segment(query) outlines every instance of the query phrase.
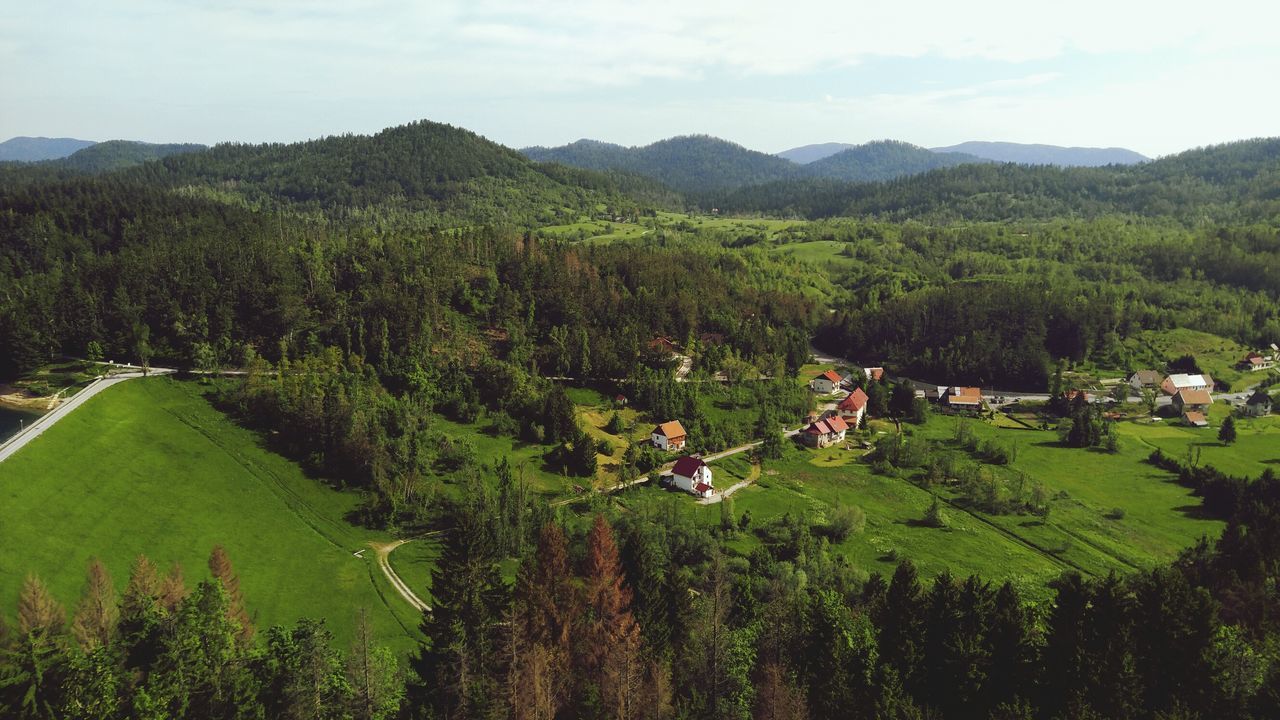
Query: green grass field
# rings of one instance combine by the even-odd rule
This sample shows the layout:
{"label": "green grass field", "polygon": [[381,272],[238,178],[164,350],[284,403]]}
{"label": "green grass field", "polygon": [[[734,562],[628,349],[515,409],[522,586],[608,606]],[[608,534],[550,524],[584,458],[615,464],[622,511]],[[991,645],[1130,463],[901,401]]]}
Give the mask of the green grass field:
{"label": "green grass field", "polygon": [[291,623],[302,617],[325,617],[339,644],[346,646],[357,608],[369,607],[379,641],[403,653],[413,647],[418,618],[379,573],[370,551],[360,559],[352,555],[377,534],[349,525],[343,518],[359,502],[355,494],[337,492],[304,475],[297,465],[262,448],[258,435],[236,426],[206,401],[198,384],[155,378],[127,382],[108,389],[71,414],[0,466],[0,612],[13,617],[18,589],[26,573],[37,573],[61,602],[72,609],[80,594],[88,558],[100,556],[122,590],[135,555],[146,554],[164,571],[175,561],[183,566],[189,585],[207,576],[206,561],[213,544],[224,544],[241,580],[243,594],[258,627]]}
{"label": "green grass field", "polygon": [[[987,466],[1005,479],[1024,473],[1028,482],[1040,482],[1054,499],[1048,521],[1029,514],[994,515],[960,507],[958,492],[940,487],[948,528],[928,528],[920,522],[932,500],[931,494],[905,478],[877,475],[863,459],[861,450],[791,448],[782,460],[767,462],[759,481],[733,495],[735,513],[750,510],[754,526],[787,513],[802,514],[820,522],[837,505],[857,505],[866,513],[866,530],[832,547],[865,571],[891,572],[898,559],[910,557],[926,575],[947,569],[956,574],[977,573],[991,580],[1012,580],[1034,596],[1044,595],[1044,582],[1069,569],[1092,575],[1129,572],[1169,561],[1202,536],[1217,536],[1223,523],[1202,517],[1198,500],[1171,475],[1144,462],[1151,448],[1127,436],[1117,454],[1060,447],[1054,432],[999,427],[979,420],[935,415],[916,432],[941,444],[941,452],[964,453],[950,443],[955,423],[969,423],[979,437],[1017,444],[1017,457],[1009,467]],[[720,523],[720,507],[699,505],[679,493],[639,487],[623,496],[624,505],[641,513],[670,502],[712,526]],[[746,476],[749,466],[743,457],[713,463],[716,487],[724,489]],[[761,541],[752,533],[739,533],[730,546],[747,554]],[[1256,431],[1259,445],[1280,426]]]}
{"label": "green grass field", "polygon": [[1258,418],[1236,418],[1237,441],[1229,446],[1217,441],[1218,429],[1229,410],[1224,404],[1218,403],[1211,407],[1209,428],[1193,428],[1184,426],[1175,420],[1167,420],[1160,423],[1124,423],[1119,426],[1122,437],[1131,438],[1131,442],[1147,453],[1156,448],[1181,461],[1186,462],[1189,449],[1199,452],[1199,463],[1211,466],[1229,474],[1246,477],[1256,477],[1268,468],[1280,471],[1280,415]]}

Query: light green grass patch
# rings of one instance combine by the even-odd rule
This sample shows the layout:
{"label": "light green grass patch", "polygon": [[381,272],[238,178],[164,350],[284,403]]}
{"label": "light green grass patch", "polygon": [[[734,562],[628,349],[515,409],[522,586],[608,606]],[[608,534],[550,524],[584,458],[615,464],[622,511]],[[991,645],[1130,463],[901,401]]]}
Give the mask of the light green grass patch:
{"label": "light green grass patch", "polygon": [[329,490],[292,463],[262,448],[258,435],[238,427],[208,404],[195,384],[154,377],[113,386],[86,403],[0,466],[0,577],[0,612],[11,613],[24,575],[38,573],[59,601],[72,608],[80,594],[89,557],[100,557],[122,590],[134,557],[145,553],[163,570],[180,562],[190,585],[207,576],[206,560],[215,543],[225,546],[240,580],[246,602],[258,627],[292,623],[303,617],[324,618],[341,646],[349,641],[357,608],[369,607],[378,640],[404,653],[414,645],[413,614],[382,578],[369,549],[359,558],[352,554],[380,535],[351,525],[343,519],[359,502],[358,495]]}

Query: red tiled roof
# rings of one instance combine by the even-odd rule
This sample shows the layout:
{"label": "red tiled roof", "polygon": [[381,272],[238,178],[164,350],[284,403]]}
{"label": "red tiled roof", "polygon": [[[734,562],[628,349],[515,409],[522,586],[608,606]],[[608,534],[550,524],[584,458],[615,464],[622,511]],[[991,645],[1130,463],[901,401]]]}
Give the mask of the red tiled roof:
{"label": "red tiled roof", "polygon": [[712,489],[712,486],[706,483],[698,483],[695,487],[695,491],[700,494],[704,493]]}
{"label": "red tiled roof", "polygon": [[815,379],[825,378],[834,383],[839,383],[843,380],[841,376],[833,370],[828,370],[816,377]]}
{"label": "red tiled roof", "polygon": [[1207,421],[1203,413],[1192,411],[1184,413],[1183,419],[1188,423],[1196,425],[1201,424],[1207,424]]}
{"label": "red tiled roof", "polygon": [[685,477],[692,478],[698,469],[707,465],[702,459],[691,456],[685,456],[678,459],[673,466],[673,474]]}
{"label": "red tiled roof", "polygon": [[878,381],[882,379],[885,373],[884,367],[868,367],[870,368],[865,368],[868,378],[872,380]]}
{"label": "red tiled roof", "polygon": [[1212,397],[1207,390],[1196,390],[1183,388],[1175,395],[1181,397],[1181,402],[1185,405],[1207,405],[1212,403]]}
{"label": "red tiled roof", "polygon": [[832,416],[825,421],[830,429],[831,433],[836,433],[843,432],[848,430],[848,425],[840,416]]}
{"label": "red tiled roof", "polygon": [[669,421],[659,425],[654,429],[653,434],[657,434],[672,439],[685,437],[687,433],[679,421]]}
{"label": "red tiled roof", "polygon": [[840,410],[855,412],[865,407],[868,401],[868,397],[862,388],[857,388],[840,402],[838,406]]}

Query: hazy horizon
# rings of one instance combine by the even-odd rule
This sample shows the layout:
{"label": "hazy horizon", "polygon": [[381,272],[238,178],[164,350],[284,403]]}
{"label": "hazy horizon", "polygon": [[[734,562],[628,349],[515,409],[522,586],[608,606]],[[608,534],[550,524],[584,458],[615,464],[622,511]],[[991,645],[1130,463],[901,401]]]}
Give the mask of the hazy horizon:
{"label": "hazy horizon", "polygon": [[1264,90],[1280,71],[1280,50],[1270,38],[1280,7],[1232,2],[1210,18],[1190,3],[1163,3],[1149,10],[1096,2],[1076,4],[1068,15],[1003,1],[962,6],[936,2],[904,11],[853,3],[804,3],[780,9],[771,3],[572,3],[549,0],[417,3],[383,0],[354,6],[329,0],[283,0],[263,9],[247,1],[189,3],[179,7],[146,0],[117,9],[75,0],[55,7],[34,4],[0,11],[0,64],[17,71],[0,74],[0,138],[34,136],[181,142],[290,142],[343,133],[369,133],[422,118],[464,127],[510,147],[561,145],[584,137],[637,146],[676,135],[709,134],[769,153],[821,142],[860,143],[889,137],[932,148],[976,140],[1130,149],[1152,157],[1250,137],[1274,135],[1280,99]]}

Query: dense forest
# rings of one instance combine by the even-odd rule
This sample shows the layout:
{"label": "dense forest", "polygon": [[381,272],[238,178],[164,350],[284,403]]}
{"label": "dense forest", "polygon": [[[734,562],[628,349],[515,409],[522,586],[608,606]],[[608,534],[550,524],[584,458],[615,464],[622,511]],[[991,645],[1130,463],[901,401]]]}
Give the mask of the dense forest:
{"label": "dense forest", "polygon": [[1280,337],[1280,232],[1268,225],[1210,226],[1190,231],[1173,223],[1106,217],[1100,220],[954,226],[839,221],[808,226],[787,238],[792,242],[819,240],[841,243],[847,267],[837,272],[837,283],[851,291],[851,300],[819,328],[817,342],[831,351],[869,363],[886,363],[915,378],[1027,389],[1044,389],[1048,372],[1059,361],[1088,361],[1121,370],[1138,370],[1122,342],[1140,331],[1187,327],[1235,339],[1247,346],[1265,347]]}

